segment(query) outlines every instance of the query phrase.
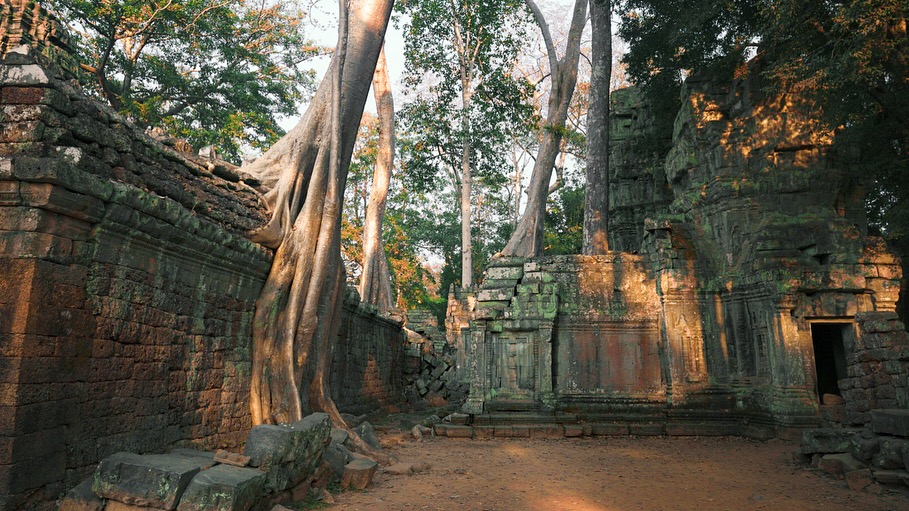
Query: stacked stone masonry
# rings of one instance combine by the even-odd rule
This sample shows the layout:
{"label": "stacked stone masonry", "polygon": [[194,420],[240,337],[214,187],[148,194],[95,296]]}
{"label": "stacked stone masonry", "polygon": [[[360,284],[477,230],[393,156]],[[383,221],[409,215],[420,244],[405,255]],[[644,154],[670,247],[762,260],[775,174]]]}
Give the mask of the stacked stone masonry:
{"label": "stacked stone masonry", "polygon": [[[236,448],[242,444],[250,428],[249,391],[251,324],[255,302],[271,266],[272,252],[247,240],[242,234],[267,220],[258,193],[233,169],[163,145],[75,87],[65,39],[59,24],[33,1],[0,0],[0,223],[0,412],[0,510],[48,509],[63,492],[85,478],[99,461],[117,451],[156,452],[187,441],[200,448]],[[349,301],[345,305],[343,333],[332,370],[335,398],[345,407],[361,413],[377,403],[400,399],[403,340],[400,326]]]}
{"label": "stacked stone masonry", "polygon": [[464,411],[476,415],[502,411],[538,413],[534,421],[551,421],[553,412],[573,414],[596,429],[675,434],[729,434],[797,436],[797,430],[827,421],[863,425],[871,408],[906,407],[905,325],[895,320],[902,276],[899,260],[880,238],[869,235],[863,211],[863,184],[848,168],[848,158],[833,149],[831,136],[813,126],[812,106],[792,96],[782,99],[756,92],[754,80],[720,86],[689,77],[667,151],[656,154],[652,114],[632,89],[614,94],[610,242],[617,250],[601,256],[570,256],[493,260],[479,289],[454,292],[449,299],[448,340],[457,346],[458,370],[472,387]]}

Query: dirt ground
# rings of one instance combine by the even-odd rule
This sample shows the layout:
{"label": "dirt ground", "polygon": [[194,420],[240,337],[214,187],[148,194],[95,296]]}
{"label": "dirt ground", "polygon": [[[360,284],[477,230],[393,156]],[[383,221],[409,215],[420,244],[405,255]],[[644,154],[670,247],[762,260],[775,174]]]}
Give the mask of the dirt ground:
{"label": "dirt ground", "polygon": [[796,444],[777,440],[762,442],[739,438],[697,437],[610,437],[547,439],[500,439],[478,440],[437,437],[417,442],[393,431],[379,434],[386,450],[404,462],[432,464],[430,471],[406,477],[378,472],[374,486],[364,491],[346,491],[335,495],[336,503],[327,509],[342,511],[430,510],[461,511],[566,510],[581,511],[632,511],[685,510],[701,511],[776,510],[858,511],[909,510],[909,490],[884,488],[879,495],[850,490],[842,480],[799,467],[792,460]]}

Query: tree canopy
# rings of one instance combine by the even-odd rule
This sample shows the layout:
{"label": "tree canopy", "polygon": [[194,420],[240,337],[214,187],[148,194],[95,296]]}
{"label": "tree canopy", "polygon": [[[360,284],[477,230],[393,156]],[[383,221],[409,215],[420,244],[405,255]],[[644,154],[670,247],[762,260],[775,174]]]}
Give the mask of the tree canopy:
{"label": "tree canopy", "polygon": [[836,143],[853,155],[844,162],[857,178],[871,177],[871,192],[867,203],[870,222],[891,240],[909,240],[909,94],[909,37],[907,31],[909,4],[903,0],[848,0],[840,2],[806,2],[795,0],[754,1],[624,0],[617,7],[623,19],[619,33],[630,45],[625,60],[633,80],[643,86],[655,107],[662,111],[663,129],[671,129],[671,116],[664,115],[678,105],[675,94],[666,94],[666,88],[676,85],[686,73],[695,72],[721,79],[731,79],[760,71],[769,92],[796,93],[815,103],[823,128],[837,132]]}
{"label": "tree canopy", "polygon": [[186,139],[196,148],[215,143],[225,157],[238,160],[242,145],[265,149],[284,134],[278,123],[279,116],[296,114],[299,104],[314,87],[314,76],[300,65],[317,51],[307,42],[302,26],[303,13],[290,2],[256,2],[248,0],[225,0],[217,3],[204,0],[52,0],[49,5],[76,29],[80,62],[87,73],[85,85],[141,126],[161,126],[174,136]]}
{"label": "tree canopy", "polygon": [[[406,68],[403,84],[407,91],[400,117],[404,131],[412,136],[405,162],[407,174],[422,176],[421,182],[440,188],[450,185],[460,191],[462,286],[471,286],[474,267],[471,222],[475,212],[470,206],[491,198],[487,191],[498,192],[507,181],[504,171],[510,167],[506,155],[514,132],[525,129],[532,112],[528,99],[532,96],[532,85],[513,73],[515,58],[524,38],[528,16],[523,3],[517,0],[452,1],[430,0],[404,0],[396,7],[406,16],[405,37]],[[475,181],[484,186],[474,190]]]}

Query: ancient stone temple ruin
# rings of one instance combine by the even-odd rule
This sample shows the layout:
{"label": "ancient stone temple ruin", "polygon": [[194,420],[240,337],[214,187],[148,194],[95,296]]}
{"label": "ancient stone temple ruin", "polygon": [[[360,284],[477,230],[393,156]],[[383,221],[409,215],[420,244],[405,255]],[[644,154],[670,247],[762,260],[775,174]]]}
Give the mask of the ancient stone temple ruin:
{"label": "ancient stone temple ruin", "polygon": [[[481,288],[451,293],[445,335],[412,316],[409,341],[400,321],[379,315],[348,292],[331,368],[332,397],[342,411],[361,414],[389,405],[466,397],[458,424],[436,425],[435,433],[466,436],[496,435],[667,434],[785,436],[818,424],[863,425],[880,409],[909,408],[909,335],[895,313],[902,278],[898,259],[864,224],[863,185],[848,172],[848,159],[833,152],[828,138],[811,129],[811,109],[794,99],[778,100],[755,92],[748,80],[725,87],[689,78],[671,140],[656,140],[651,111],[631,89],[614,93],[610,253],[600,256],[567,256],[495,260],[486,271]],[[142,471],[149,459],[175,447],[237,450],[245,444],[250,458],[259,458],[255,485],[283,477],[281,492],[314,467],[282,452],[266,476],[266,454],[252,449],[249,407],[251,325],[255,302],[272,263],[272,252],[242,235],[266,220],[254,179],[227,163],[181,151],[179,142],[153,138],[77,88],[72,48],[60,25],[31,0],[0,1],[0,511],[52,509],[54,501],[94,473],[105,498],[115,498],[114,481],[123,470]],[[265,433],[320,457],[330,435],[328,417],[315,416]],[[182,460],[188,474],[233,470],[193,451]],[[195,485],[201,502],[211,495]]]}
{"label": "ancient stone temple ruin", "polygon": [[569,256],[495,260],[487,270],[480,289],[451,296],[448,340],[457,345],[460,377],[471,385],[465,409],[477,425],[522,420],[532,423],[584,422],[594,434],[742,434],[760,437],[791,434],[818,423],[864,424],[870,409],[908,407],[907,370],[909,350],[905,328],[894,312],[900,289],[900,263],[879,237],[868,235],[863,206],[863,183],[849,177],[846,158],[833,152],[830,138],[812,127],[811,106],[758,94],[750,80],[724,86],[688,79],[670,140],[656,140],[651,113],[632,88],[613,93],[610,234],[611,253],[600,256]]}

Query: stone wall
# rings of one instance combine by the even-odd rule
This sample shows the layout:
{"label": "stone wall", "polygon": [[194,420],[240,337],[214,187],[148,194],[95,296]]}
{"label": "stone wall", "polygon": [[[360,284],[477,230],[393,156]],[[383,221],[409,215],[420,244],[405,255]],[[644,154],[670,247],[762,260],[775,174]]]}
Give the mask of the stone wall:
{"label": "stone wall", "polygon": [[[163,146],[105,106],[76,90],[66,39],[58,24],[32,1],[0,0],[0,290],[0,490],[0,510],[50,509],[61,492],[82,480],[98,461],[117,451],[157,452],[186,442],[200,448],[238,448],[250,429],[249,398],[251,323],[256,298],[270,269],[272,253],[242,236],[267,219],[258,195],[235,169]],[[400,326],[348,301],[332,374],[340,407],[363,412],[400,394],[400,372],[403,344]]]}
{"label": "stone wall", "polygon": [[[251,427],[248,410],[250,321],[255,300],[270,267],[271,253],[239,235],[265,219],[254,193],[245,184],[217,178],[206,167],[164,147],[70,85],[66,71],[29,46],[6,47],[0,66],[0,286],[0,323],[3,402],[0,406],[0,509],[25,509],[56,498],[59,492],[83,479],[99,460],[119,450],[154,451],[181,441],[193,441],[204,447],[237,447]],[[4,32],[9,35],[23,19],[11,16],[4,6]],[[41,16],[40,9],[11,11]]]}
{"label": "stone wall", "polygon": [[847,377],[839,382],[843,392],[845,413],[844,422],[851,425],[867,424],[870,420],[870,412],[875,409],[909,409],[909,335],[903,322],[899,321],[893,312],[873,313],[858,313],[854,319],[858,327],[858,334],[852,344],[847,349]]}
{"label": "stone wall", "polygon": [[330,380],[332,397],[342,412],[358,415],[381,409],[387,409],[402,402],[404,390],[404,354],[406,338],[401,322],[378,314],[374,308],[361,304],[357,293],[353,291],[346,296],[343,310],[338,342],[334,349]]}

